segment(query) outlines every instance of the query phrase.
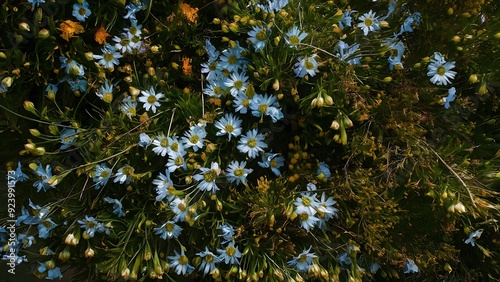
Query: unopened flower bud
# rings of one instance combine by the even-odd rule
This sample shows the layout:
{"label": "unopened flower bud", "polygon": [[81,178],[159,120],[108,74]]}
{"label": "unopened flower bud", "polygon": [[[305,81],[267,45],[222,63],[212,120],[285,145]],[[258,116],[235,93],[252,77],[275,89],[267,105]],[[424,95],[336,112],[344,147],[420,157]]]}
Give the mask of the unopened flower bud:
{"label": "unopened flower bud", "polygon": [[48,29],[45,28],[41,29],[38,33],[38,37],[44,39],[49,37],[50,35],[50,31]]}
{"label": "unopened flower bud", "polygon": [[477,83],[478,79],[477,75],[475,74],[471,74],[469,78],[469,83],[473,84],[476,83]]}
{"label": "unopened flower bud", "polygon": [[55,262],[52,260],[48,260],[50,261],[45,262],[45,267],[49,270],[51,270],[55,268]]}
{"label": "unopened flower bud", "polygon": [[23,105],[24,109],[32,113],[36,114],[36,110],[34,104],[30,101],[24,101]]}
{"label": "unopened flower bud", "polygon": [[221,23],[221,20],[218,18],[214,18],[212,22],[217,25]]}
{"label": "unopened flower bud", "polygon": [[122,270],[120,274],[122,275],[120,276],[126,280],[129,280],[130,274],[130,269],[128,268],[126,268]]}
{"label": "unopened flower bud", "polygon": [[65,251],[60,252],[58,256],[58,257],[61,261],[65,262],[69,260],[71,256],[71,253],[67,250],[63,250]]}
{"label": "unopened flower bud", "polygon": [[324,99],[323,97],[319,97],[318,99],[317,97],[317,101],[316,106],[319,108],[323,107],[324,103]]}
{"label": "unopened flower bud", "polygon": [[4,84],[7,88],[11,87],[13,80],[13,78],[9,76],[10,77],[6,77],[2,79],[2,84]]}
{"label": "unopened flower bud", "polygon": [[387,28],[389,27],[389,23],[386,21],[384,20],[379,22],[379,26],[382,28]]}
{"label": "unopened flower bud", "polygon": [[330,127],[331,129],[338,130],[340,126],[339,122],[337,120],[333,120]]}
{"label": "unopened flower bud", "polygon": [[325,101],[326,105],[330,106],[333,105],[333,99],[330,95],[326,95],[325,97]]}
{"label": "unopened flower bud", "polygon": [[273,44],[274,42],[275,46],[278,46],[279,42],[280,42],[281,38],[280,36],[276,36],[273,40]]}
{"label": "unopened flower bud", "polygon": [[383,80],[384,83],[388,83],[392,82],[392,77],[388,76],[389,77],[385,77]]}
{"label": "unopened flower bud", "polygon": [[29,33],[30,29],[30,26],[25,22],[23,22],[19,24],[19,27],[21,31],[28,31]]}
{"label": "unopened flower bud", "polygon": [[487,88],[486,83],[483,82],[478,90],[477,94],[478,93],[480,95],[484,95],[488,93],[488,89]]}
{"label": "unopened flower bud", "polygon": [[456,35],[457,36],[452,37],[451,41],[455,43],[457,43],[461,41],[461,38],[460,37]]}
{"label": "unopened flower bud", "polygon": [[464,205],[460,202],[454,205],[454,207],[456,212],[460,213],[464,213],[466,210]]}
{"label": "unopened flower bud", "polygon": [[279,80],[277,79],[276,78],[272,86],[275,91],[278,91],[280,88]]}
{"label": "unopened flower bud", "polygon": [[449,15],[452,15],[454,12],[453,8],[450,7],[447,11],[448,16]]}
{"label": "unopened flower bud", "polygon": [[233,22],[234,23],[230,23],[229,26],[229,28],[232,32],[237,33],[239,31],[239,27],[238,24]]}
{"label": "unopened flower bud", "polygon": [[30,134],[35,137],[38,137],[42,134],[38,131],[40,130],[34,129],[29,129]]}
{"label": "unopened flower bud", "polygon": [[6,59],[6,56],[4,52],[0,52],[0,58]]}

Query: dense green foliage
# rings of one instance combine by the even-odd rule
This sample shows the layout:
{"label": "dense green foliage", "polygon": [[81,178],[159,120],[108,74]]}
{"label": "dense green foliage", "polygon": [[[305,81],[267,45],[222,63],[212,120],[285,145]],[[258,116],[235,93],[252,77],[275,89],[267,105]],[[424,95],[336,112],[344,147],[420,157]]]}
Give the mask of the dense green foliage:
{"label": "dense green foliage", "polygon": [[[16,217],[2,208],[0,227],[16,219],[18,271],[30,268],[38,279],[59,278],[58,270],[76,269],[75,280],[98,280],[198,279],[264,281],[382,281],[396,279],[415,281],[483,281],[500,279],[499,241],[500,200],[500,123],[498,94],[500,82],[500,4],[484,0],[314,1],[195,1],[77,0],[7,1],[0,8],[0,128],[2,134],[0,154],[8,181],[15,175]],[[217,126],[229,113],[241,121],[239,134],[226,134],[235,128]],[[10,254],[9,230],[0,229],[4,258]],[[289,31],[296,27],[307,34],[294,45]],[[211,251],[217,264],[207,271],[204,250]],[[243,178],[229,167],[235,162],[248,170]],[[456,74],[435,80],[430,73],[433,65],[437,74]],[[87,5],[88,10],[77,10],[84,19],[73,15],[75,5]],[[243,112],[244,100],[261,105]],[[16,171],[17,161],[29,179],[25,180]],[[242,252],[235,260],[223,262],[225,257]],[[2,189],[2,206],[11,197]],[[180,235],[166,227],[182,227]],[[221,65],[210,70],[211,62]]]}

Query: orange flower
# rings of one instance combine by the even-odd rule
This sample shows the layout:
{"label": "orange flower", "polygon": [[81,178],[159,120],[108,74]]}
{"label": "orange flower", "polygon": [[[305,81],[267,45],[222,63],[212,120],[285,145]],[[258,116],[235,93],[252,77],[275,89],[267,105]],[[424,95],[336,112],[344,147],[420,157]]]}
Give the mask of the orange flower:
{"label": "orange flower", "polygon": [[181,3],[180,6],[182,13],[189,21],[193,23],[197,23],[197,17],[198,19],[197,11],[200,9],[196,8],[192,8],[190,5],[183,3]]}
{"label": "orange flower", "polygon": [[75,35],[75,34],[79,34],[84,32],[84,27],[77,22],[74,22],[70,20],[65,20],[67,21],[62,22],[59,27],[58,30],[62,31],[61,37],[67,41]]}
{"label": "orange flower", "polygon": [[110,36],[111,35],[107,33],[105,28],[104,27],[100,27],[95,33],[94,38],[97,43],[102,44],[106,42],[106,38]]}
{"label": "orange flower", "polygon": [[183,67],[182,67],[184,75],[189,76],[193,75],[192,74],[192,67],[190,63],[191,63],[192,59],[185,57],[182,58],[183,63]]}

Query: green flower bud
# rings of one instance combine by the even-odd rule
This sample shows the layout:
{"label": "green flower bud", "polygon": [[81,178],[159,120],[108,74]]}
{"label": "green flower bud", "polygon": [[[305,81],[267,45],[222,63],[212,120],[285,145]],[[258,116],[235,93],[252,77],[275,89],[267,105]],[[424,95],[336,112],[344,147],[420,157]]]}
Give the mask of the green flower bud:
{"label": "green flower bud", "polygon": [[38,37],[44,39],[48,38],[50,35],[50,31],[45,28],[41,29],[38,33]]}
{"label": "green flower bud", "polygon": [[469,78],[469,83],[473,84],[476,83],[477,83],[478,79],[477,75],[475,74],[471,74]]}

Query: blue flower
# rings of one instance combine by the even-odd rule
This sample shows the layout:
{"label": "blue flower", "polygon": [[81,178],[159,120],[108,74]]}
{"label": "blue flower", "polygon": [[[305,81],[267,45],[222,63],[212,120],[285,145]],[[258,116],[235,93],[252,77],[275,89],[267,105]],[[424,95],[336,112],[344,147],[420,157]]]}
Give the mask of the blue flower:
{"label": "blue flower", "polygon": [[89,6],[88,2],[84,0],[82,4],[78,3],[73,5],[73,9],[72,14],[78,21],[84,22],[86,18],[88,18],[92,13],[90,9],[88,8]]}
{"label": "blue flower", "polygon": [[373,263],[370,267],[370,273],[375,274],[380,268],[379,264],[377,263]]}
{"label": "blue flower", "polygon": [[340,60],[347,63],[352,65],[359,64],[360,64],[360,62],[359,55],[354,55],[357,50],[358,50],[360,45],[358,44],[354,44],[351,46],[341,40],[340,40],[335,48],[335,49],[338,53],[336,55]]}
{"label": "blue flower", "polygon": [[168,138],[162,133],[161,133],[154,139],[152,144],[155,146],[156,146],[153,150],[157,155],[161,155],[162,157],[166,156],[168,152],[169,146]]}
{"label": "blue flower", "polygon": [[264,115],[272,117],[273,122],[278,122],[276,121],[284,117],[280,110],[277,98],[273,95],[269,95],[265,94],[266,95],[255,94],[252,99],[250,105],[250,109],[252,110],[252,114],[256,117],[260,117],[262,119]]}
{"label": "blue flower", "polygon": [[98,189],[105,186],[111,176],[112,172],[112,170],[106,166],[106,164],[99,165],[98,163],[94,171],[94,176],[93,180],[95,184],[95,189]]}
{"label": "blue flower", "polygon": [[118,171],[115,176],[114,183],[120,182],[120,184],[126,183],[127,185],[130,183],[132,174],[134,173],[134,168],[128,165],[126,165],[121,168]]}
{"label": "blue flower", "polygon": [[87,90],[88,84],[86,80],[77,78],[78,79],[68,79],[66,80],[68,84],[69,84],[72,91],[79,91],[84,92]]}
{"label": "blue flower", "polygon": [[212,80],[211,80],[207,86],[203,91],[204,94],[209,96],[211,97],[220,98],[227,88],[222,81],[220,81],[216,79]]}
{"label": "blue flower", "polygon": [[[320,220],[320,219],[310,214],[306,211],[301,212],[303,213],[298,214],[298,217],[300,222],[300,226],[309,232]],[[313,213],[316,214],[316,211]]]}
{"label": "blue flower", "polygon": [[269,153],[265,153],[262,157],[262,162],[258,162],[258,165],[263,168],[270,168],[273,173],[278,177],[281,173],[279,169],[280,168],[284,165],[284,157],[277,155],[279,154]]}
{"label": "blue flower", "polygon": [[178,238],[182,231],[182,228],[176,224],[172,221],[168,221],[161,226],[157,228],[155,228],[155,234],[160,235],[160,239],[161,238],[165,240],[167,239]]}
{"label": "blue flower", "polygon": [[80,77],[84,76],[85,72],[83,66],[75,61],[71,59],[67,59],[63,57],[60,57],[61,63],[63,59],[64,58],[65,59],[61,66],[62,68],[64,65],[67,74],[73,77]]}
{"label": "blue flower", "polygon": [[156,196],[156,201],[160,201],[164,199],[166,197],[168,201],[172,201],[172,199],[176,196],[169,192],[173,187],[173,183],[171,179],[170,178],[170,172],[167,168],[164,173],[166,174],[160,173],[157,179],[154,179],[152,183],[157,186],[156,188],[157,198]]}
{"label": "blue flower", "polygon": [[193,179],[197,181],[200,181],[197,186],[201,191],[205,191],[215,193],[219,190],[215,182],[220,172],[219,166],[217,162],[212,162],[211,164],[211,168],[201,168],[199,169],[203,172],[202,173],[193,175]]}
{"label": "blue flower", "polygon": [[268,13],[273,12],[277,12],[281,10],[287,5],[288,5],[288,0],[268,0],[268,1],[267,5],[257,4],[255,5]]}
{"label": "blue flower", "polygon": [[286,34],[285,40],[290,47],[298,48],[296,47],[301,43],[302,39],[303,41],[308,34],[306,32],[302,32],[302,31],[297,28],[299,27],[293,26]]}
{"label": "blue flower", "polygon": [[413,260],[407,258],[406,260],[406,264],[404,268],[404,273],[406,274],[411,273],[415,273],[419,272],[419,268],[418,267],[413,261]]}
{"label": "blue flower", "polygon": [[298,62],[294,65],[294,73],[295,73],[297,77],[303,77],[307,74],[308,74],[312,77],[313,76],[315,76],[317,70],[318,64],[316,60],[315,59],[316,55],[315,54],[311,56],[301,57],[298,58]]}
{"label": "blue flower", "polygon": [[228,114],[227,114],[215,123],[215,127],[220,130],[216,133],[217,136],[221,136],[226,134],[228,135],[228,139],[231,140],[231,136],[238,137],[241,133],[241,126],[242,120],[230,113]]}
{"label": "blue flower", "polygon": [[38,272],[43,273],[47,272],[46,280],[52,280],[57,279],[55,278],[61,279],[63,276],[61,272],[60,267],[56,267],[49,269],[46,267],[47,263],[45,263],[39,262],[40,266],[37,268]]}
{"label": "blue flower", "polygon": [[98,91],[96,93],[97,96],[102,100],[107,103],[111,103],[113,98],[113,84],[112,84],[106,79],[103,85],[100,86]]}
{"label": "blue flower", "polygon": [[450,102],[454,101],[456,97],[456,91],[455,87],[453,87],[448,90],[448,96],[443,98],[444,105],[445,109],[449,109],[450,107]]}
{"label": "blue flower", "polygon": [[175,256],[169,256],[167,257],[171,260],[170,263],[170,267],[179,275],[191,274],[194,269],[194,267],[190,265],[189,264],[189,260],[186,255],[185,257],[184,251],[181,247],[181,251],[180,255],[177,251],[174,250],[175,254]]}
{"label": "blue flower", "polygon": [[32,4],[32,11],[35,7],[36,5],[37,7],[41,4],[39,3],[45,3],[45,0],[27,0],[29,1],[27,2]]}
{"label": "blue flower", "polygon": [[31,247],[34,241],[35,240],[33,236],[30,236],[26,234],[19,234],[17,240],[21,243],[23,248],[27,248]]}
{"label": "blue flower", "polygon": [[239,161],[232,161],[228,166],[226,170],[226,175],[229,182],[236,182],[237,185],[241,183],[246,184],[246,178],[252,171],[251,169],[247,169],[245,168],[246,164],[245,160],[240,163],[237,162]]}
{"label": "blue flower", "polygon": [[312,246],[310,246],[309,249],[305,250],[297,256],[293,258],[293,260],[288,261],[286,265],[294,267],[300,272],[307,272],[309,268],[309,267],[312,263],[312,259],[317,258],[317,257],[314,253],[310,253]]}
{"label": "blue flower", "polygon": [[103,52],[103,55],[93,55],[93,59],[99,60],[97,64],[104,66],[104,67],[109,69],[114,68],[114,65],[119,65],[119,58],[122,58],[122,55],[118,52],[117,51],[115,47],[107,43],[106,44],[103,49],[100,50]]}
{"label": "blue flower", "polygon": [[208,73],[208,74],[205,78],[207,81],[212,82],[217,80],[221,77],[222,73],[221,68],[219,64],[219,61],[215,60],[204,63],[201,64],[202,70],[201,68],[201,73]]}
{"label": "blue flower", "polygon": [[39,238],[46,239],[48,238],[51,232],[51,231],[58,225],[49,218],[41,219],[38,225]]}
{"label": "blue flower", "polygon": [[210,41],[211,40],[207,39],[205,41],[205,49],[207,52],[209,59],[208,61],[211,62],[215,61],[219,58],[220,54],[220,53]]}
{"label": "blue flower", "polygon": [[420,21],[421,15],[419,12],[415,12],[410,16],[407,17],[404,22],[401,26],[400,31],[397,35],[398,36],[404,33],[405,32],[413,32],[413,26],[420,24]]}
{"label": "blue flower", "polygon": [[124,19],[130,19],[131,21],[136,19],[136,18],[135,14],[143,9],[142,4],[142,3],[139,2],[138,4],[130,3],[125,6],[127,13],[124,17]]}
{"label": "blue flower", "polygon": [[358,27],[362,29],[364,33],[365,37],[370,32],[374,32],[380,29],[379,22],[378,18],[374,15],[376,14],[370,10],[369,12],[362,15],[359,19],[362,22],[358,23]]}
{"label": "blue flower", "polygon": [[255,50],[256,51],[262,50],[265,46],[269,31],[264,24],[262,27],[257,26],[253,26],[252,30],[248,32],[248,36],[251,36],[247,39],[251,42],[252,42]]}
{"label": "blue flower", "polygon": [[338,24],[341,29],[343,29],[348,26],[348,27],[352,27],[352,16],[350,16],[358,11],[355,10],[345,10]]}
{"label": "blue flower", "polygon": [[169,159],[166,166],[170,172],[174,172],[176,170],[181,167],[185,170],[187,170],[187,165],[184,159],[183,155],[179,154],[175,154],[177,155],[169,155]]}
{"label": "blue flower", "polygon": [[47,94],[47,96],[52,97],[50,96],[54,97],[58,90],[58,88],[57,84],[48,84],[48,85],[45,90],[45,91]]}
{"label": "blue flower", "polygon": [[244,72],[239,73],[235,72],[230,75],[230,77],[223,83],[226,87],[230,88],[230,92],[233,97],[236,97],[241,94],[244,94],[247,86],[248,86],[248,76],[245,76],[245,72]]}
{"label": "blue flower", "polygon": [[389,47],[391,54],[388,59],[390,65],[389,66],[390,70],[393,70],[395,66],[396,67],[401,70],[403,67],[401,60],[404,52],[405,47],[403,43],[404,42],[398,41],[397,42],[393,42]]}
{"label": "blue flower", "polygon": [[243,49],[238,47],[232,48],[227,49],[223,51],[222,55],[220,58],[220,67],[223,69],[227,69],[227,71],[231,72],[235,72],[241,69],[243,69],[244,65],[246,65],[244,60],[242,57],[241,53]]}
{"label": "blue flower", "polygon": [[455,71],[451,71],[455,66],[455,62],[446,62],[445,58],[438,52],[434,52],[434,58],[430,59],[431,63],[428,66],[428,71],[427,75],[432,78],[430,80],[433,84],[440,85],[444,85],[451,84],[450,79],[453,79],[457,73]]}
{"label": "blue flower", "polygon": [[119,108],[122,113],[126,114],[129,119],[132,120],[132,117],[135,117],[137,112],[136,106],[137,108],[137,102],[131,100],[133,99],[129,96],[122,99],[122,103],[120,104]]}
{"label": "blue flower", "polygon": [[199,148],[200,149],[204,147],[203,143],[207,133],[206,132],[204,126],[200,126],[196,125],[196,126],[191,127],[189,131],[184,133],[185,137],[182,137],[182,141],[186,147],[192,147],[193,151],[197,152]]}
{"label": "blue flower", "polygon": [[474,248],[475,244],[475,240],[480,238],[484,230],[483,229],[479,229],[473,232],[469,235],[468,239],[465,240],[465,244],[469,244],[470,243]]}
{"label": "blue flower", "polygon": [[156,107],[160,106],[159,100],[164,97],[164,93],[156,93],[153,87],[149,87],[151,88],[148,90],[142,90],[141,92],[142,96],[138,98],[138,101],[144,103],[143,107],[147,112],[151,109],[153,113],[156,113]]}
{"label": "blue flower", "polygon": [[60,150],[64,150],[70,147],[74,142],[77,136],[77,130],[69,128],[66,128],[60,132],[60,136],[62,145],[61,144]]}
{"label": "blue flower", "polygon": [[190,216],[189,215],[189,212],[188,203],[186,199],[182,199],[177,197],[169,204],[171,209],[175,214],[174,218],[173,218],[175,222],[181,222],[186,221],[186,217]]}
{"label": "blue flower", "polygon": [[180,141],[178,136],[171,136],[173,137],[168,137],[168,144],[169,142],[168,151],[169,157],[171,156],[175,156],[179,155],[184,156],[186,153],[183,143]]}
{"label": "blue flower", "polygon": [[216,249],[219,254],[218,260],[226,262],[224,263],[232,265],[235,264],[239,264],[238,258],[241,258],[242,255],[237,246],[234,246],[234,242],[230,242],[225,248],[226,249]]}
{"label": "blue flower", "polygon": [[198,269],[204,273],[205,275],[211,273],[215,268],[215,264],[220,262],[219,258],[206,247],[205,246],[205,251],[197,253],[195,254],[202,258],[202,261]]}
{"label": "blue flower", "polygon": [[246,114],[249,106],[250,106],[251,102],[251,98],[250,100],[246,95],[247,94],[238,94],[233,101],[233,107],[235,107],[235,112],[239,112],[242,114]]}
{"label": "blue flower", "polygon": [[323,174],[324,178],[329,179],[331,175],[331,173],[329,167],[326,163],[322,161],[319,164],[318,170],[316,171],[316,175],[319,176],[322,174]]}
{"label": "blue flower", "polygon": [[321,198],[318,203],[316,207],[318,218],[319,216],[318,228],[325,230],[326,228],[326,221],[327,221],[335,216],[336,218],[337,216],[338,209],[337,209],[333,206],[337,203],[336,202],[332,197],[328,197],[327,200],[325,194],[323,191]]}
{"label": "blue flower", "polygon": [[18,226],[22,223],[32,225],[39,224],[40,219],[42,219],[48,214],[49,210],[46,208],[42,208],[38,205],[34,205],[31,200],[30,198],[29,200],[29,206],[30,208],[31,206],[33,215],[31,215],[27,209],[23,206],[21,208],[22,215],[18,216],[17,220],[16,221],[16,225]]}
{"label": "blue flower", "polygon": [[301,196],[296,198],[296,202],[295,200],[294,204],[296,207],[295,212],[298,214],[307,213],[307,214],[312,216],[316,214],[319,203],[318,199],[316,198],[316,194],[312,194],[309,192],[303,192],[305,193],[301,193]]}
{"label": "blue flower", "polygon": [[258,133],[257,129],[253,129],[248,131],[245,136],[242,136],[239,141],[239,145],[237,145],[237,148],[241,153],[246,154],[251,158],[255,158],[259,153],[264,151],[263,149],[269,146],[263,142],[266,137],[262,134]]}
{"label": "blue flower", "polygon": [[37,192],[41,192],[39,191],[42,190],[46,191],[51,188],[55,188],[55,185],[51,185],[47,182],[52,176],[51,170],[51,166],[50,165],[46,165],[46,169],[44,170],[41,164],[38,164],[36,171],[35,169],[35,174],[42,178],[34,182],[33,186],[37,188]]}
{"label": "blue flower", "polygon": [[122,217],[125,212],[123,209],[123,205],[122,204],[118,199],[114,199],[109,197],[104,197],[103,200],[108,203],[112,203],[113,205],[113,213],[117,215],[117,217]]}
{"label": "blue flower", "polygon": [[145,133],[141,133],[139,136],[140,141],[139,139],[138,145],[141,147],[147,148],[151,143],[152,145],[153,140]]}
{"label": "blue flower", "polygon": [[231,242],[235,233],[234,227],[226,223],[222,223],[218,228],[220,231],[221,229],[222,234],[219,234],[218,237],[221,237],[225,240],[220,243],[223,244],[223,245],[228,243]]}
{"label": "blue flower", "polygon": [[393,0],[395,1],[391,1],[388,8],[388,13],[384,16],[380,18],[380,20],[384,20],[386,19],[394,12],[397,1],[398,0]]}
{"label": "blue flower", "polygon": [[88,234],[92,239],[96,233],[94,232],[110,234],[108,233],[110,233],[109,229],[105,227],[103,223],[98,222],[94,217],[86,215],[84,219],[76,221],[80,224],[81,228],[86,230],[84,232]]}
{"label": "blue flower", "polygon": [[19,181],[21,182],[25,182],[29,178],[22,170],[22,169],[20,161],[18,161],[18,165],[15,171],[13,176],[15,181],[17,182]]}
{"label": "blue flower", "polygon": [[348,253],[346,252],[339,254],[337,257],[339,264],[342,270],[346,268],[350,265],[352,264],[351,259]]}

